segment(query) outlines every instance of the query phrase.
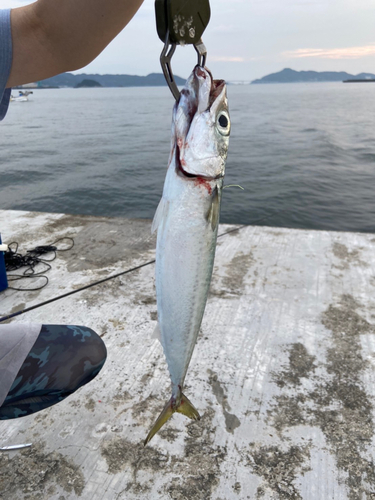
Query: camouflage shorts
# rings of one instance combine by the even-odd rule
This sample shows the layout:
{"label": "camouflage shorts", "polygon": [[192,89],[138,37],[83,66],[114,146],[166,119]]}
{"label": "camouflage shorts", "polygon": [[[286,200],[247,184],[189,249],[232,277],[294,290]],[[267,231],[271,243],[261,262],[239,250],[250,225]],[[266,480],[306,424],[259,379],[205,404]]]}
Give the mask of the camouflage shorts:
{"label": "camouflage shorts", "polygon": [[16,418],[34,413],[53,405],[61,401],[81,387],[89,382],[98,374],[105,362],[107,353],[105,345],[99,336],[90,328],[81,326],[53,325],[43,325],[40,333],[33,347],[23,363],[3,404],[0,408],[0,420]]}

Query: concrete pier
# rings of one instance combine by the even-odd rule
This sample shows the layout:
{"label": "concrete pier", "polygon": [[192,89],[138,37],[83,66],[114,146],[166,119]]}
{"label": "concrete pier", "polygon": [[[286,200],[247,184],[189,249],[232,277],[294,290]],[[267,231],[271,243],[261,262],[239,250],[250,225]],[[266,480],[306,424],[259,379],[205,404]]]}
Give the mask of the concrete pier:
{"label": "concrete pier", "polygon": [[34,306],[32,310],[8,320],[14,323],[74,324],[90,326],[105,340],[109,358],[98,377],[65,401],[33,416],[0,422],[0,446],[32,442],[29,449],[0,453],[0,499],[125,500],[137,499],[212,500],[257,499],[354,500],[375,498],[375,276],[375,235],[367,234],[256,227],[221,225],[211,289],[200,334],[187,375],[185,392],[203,416],[199,422],[192,422],[177,413],[144,449],[142,442],[169,395],[169,376],[160,343],[151,337],[157,318],[154,282],[154,237],[150,233],[151,221],[11,211],[0,211],[0,228],[4,244],[17,240],[21,254],[38,245],[46,245],[68,235],[76,241],[71,251],[59,252],[48,273],[49,285],[38,291],[18,292],[9,289],[0,293],[0,318]]}

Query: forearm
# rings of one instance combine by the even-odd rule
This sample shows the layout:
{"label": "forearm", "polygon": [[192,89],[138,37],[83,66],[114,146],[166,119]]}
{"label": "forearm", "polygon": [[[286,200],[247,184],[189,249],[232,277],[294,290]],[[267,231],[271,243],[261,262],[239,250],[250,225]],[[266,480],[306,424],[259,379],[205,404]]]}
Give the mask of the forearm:
{"label": "forearm", "polygon": [[7,86],[13,86],[43,79],[63,72],[76,70],[86,65],[94,59],[128,23],[142,4],[143,0],[39,0],[34,3],[11,11],[11,18],[13,49],[13,63]]}

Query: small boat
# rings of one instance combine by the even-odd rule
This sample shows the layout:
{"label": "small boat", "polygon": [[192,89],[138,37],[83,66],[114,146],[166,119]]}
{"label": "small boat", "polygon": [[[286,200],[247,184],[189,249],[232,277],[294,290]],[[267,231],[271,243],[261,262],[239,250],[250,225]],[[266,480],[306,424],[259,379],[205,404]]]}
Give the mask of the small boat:
{"label": "small boat", "polygon": [[10,100],[10,101],[19,102],[24,102],[29,100],[28,97],[31,93],[32,94],[34,93],[31,91],[19,91],[19,95],[17,96],[15,96],[11,95]]}

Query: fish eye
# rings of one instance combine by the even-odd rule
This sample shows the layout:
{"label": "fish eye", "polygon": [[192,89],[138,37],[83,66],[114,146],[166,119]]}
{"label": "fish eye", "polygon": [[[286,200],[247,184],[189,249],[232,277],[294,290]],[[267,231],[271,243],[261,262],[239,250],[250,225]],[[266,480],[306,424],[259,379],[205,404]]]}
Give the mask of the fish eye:
{"label": "fish eye", "polygon": [[221,114],[218,120],[219,123],[222,128],[226,128],[228,124],[228,120],[226,116],[222,114],[222,116]]}
{"label": "fish eye", "polygon": [[224,111],[220,111],[217,117],[216,123],[217,121],[217,127],[221,135],[229,135],[230,129],[230,123],[229,114]]}

